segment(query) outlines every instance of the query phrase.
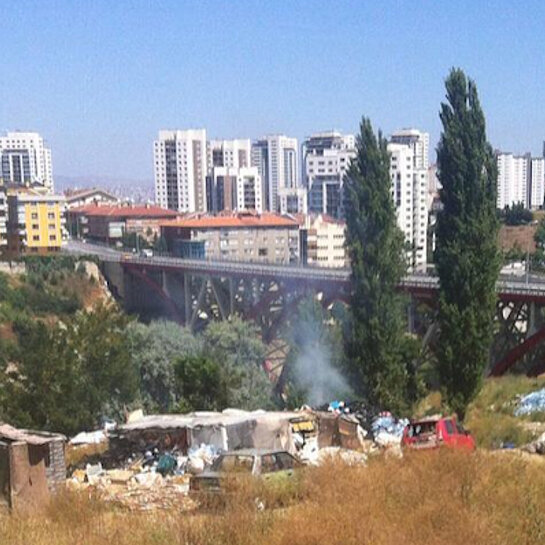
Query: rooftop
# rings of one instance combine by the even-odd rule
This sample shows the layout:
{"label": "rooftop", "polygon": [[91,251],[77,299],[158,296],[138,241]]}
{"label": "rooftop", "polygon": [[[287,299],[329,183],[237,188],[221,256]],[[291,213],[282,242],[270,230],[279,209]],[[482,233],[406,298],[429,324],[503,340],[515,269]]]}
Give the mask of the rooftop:
{"label": "rooftop", "polygon": [[117,200],[117,198],[111,193],[103,189],[97,188],[84,188],[82,189],[69,189],[64,192],[66,198],[68,202],[91,195],[98,193],[102,194]]}
{"label": "rooftop", "polygon": [[104,205],[90,204],[74,208],[69,212],[77,213],[91,217],[104,217],[127,218],[133,218],[137,217],[142,218],[173,218],[177,216],[177,212],[152,205]]}
{"label": "rooftop", "polygon": [[0,422],[0,439],[6,439],[10,441],[20,442],[24,442],[35,445],[43,445],[60,438],[65,439],[64,435],[40,431],[34,431],[14,428],[14,427],[8,424]]}
{"label": "rooftop", "polygon": [[227,227],[234,228],[263,227],[297,227],[298,223],[294,218],[271,213],[256,214],[250,213],[237,213],[228,215],[219,215],[213,216],[209,215],[189,217],[161,223],[162,227],[195,228],[199,229],[208,228],[223,228]]}

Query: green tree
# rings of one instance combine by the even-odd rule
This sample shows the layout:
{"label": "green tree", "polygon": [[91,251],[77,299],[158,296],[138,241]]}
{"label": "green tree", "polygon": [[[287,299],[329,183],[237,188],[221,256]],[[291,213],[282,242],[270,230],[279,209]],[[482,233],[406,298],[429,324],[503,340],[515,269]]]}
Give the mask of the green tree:
{"label": "green tree", "polygon": [[16,425],[63,432],[69,434],[96,426],[101,416],[118,416],[124,405],[134,400],[137,393],[137,374],[130,364],[129,353],[125,332],[127,318],[113,306],[98,306],[91,312],[79,312],[67,323],[60,323],[50,326],[41,321],[21,320],[16,327],[19,343],[18,358],[0,375],[0,389],[4,391],[0,412],[4,418]]}
{"label": "green tree", "polygon": [[493,322],[496,298],[495,285],[500,265],[500,257],[497,246],[498,222],[496,212],[496,192],[497,174],[493,151],[486,138],[485,119],[479,100],[475,83],[459,69],[453,69],[446,80],[447,102],[442,104],[440,113],[443,129],[437,152],[439,178],[442,184],[441,197],[444,209],[438,214],[437,231],[437,247],[435,257],[440,282],[439,303],[440,332],[438,354],[438,369],[449,405],[463,418],[468,404],[478,393],[488,361],[493,331]]}
{"label": "green tree", "polygon": [[175,409],[177,401],[177,390],[175,378],[175,363],[179,358],[194,357],[201,354],[201,342],[186,328],[181,328],[176,322],[162,321],[154,321],[148,325],[135,322],[129,324],[127,331],[132,363],[138,371],[140,378],[140,398],[146,412],[168,412]]}
{"label": "green tree", "polygon": [[159,236],[154,240],[153,247],[154,251],[158,252],[159,253],[164,253],[168,252],[168,246],[166,240],[163,236]]}
{"label": "green tree", "polygon": [[504,209],[499,211],[500,220],[504,223],[509,226],[514,226],[523,225],[531,223],[533,219],[533,215],[531,211],[525,208],[523,203],[522,202],[511,205],[513,206],[506,205]]}
{"label": "green tree", "polygon": [[265,356],[265,349],[255,325],[235,317],[232,321],[212,322],[203,333],[203,356],[209,360],[220,365],[228,388],[228,406],[250,410],[272,407],[272,387],[262,366]]}
{"label": "green tree", "polygon": [[347,230],[346,241],[352,269],[351,320],[347,342],[347,354],[354,379],[353,383],[360,394],[364,394],[371,403],[395,411],[401,410],[406,406],[407,376],[402,354],[402,344],[404,333],[404,319],[403,300],[396,289],[406,270],[404,255],[404,238],[396,222],[396,216],[391,193],[390,162],[386,139],[380,133],[376,136],[368,119],[362,118],[356,144],[357,154],[351,165],[346,178],[346,212]]}
{"label": "green tree", "polygon": [[227,377],[219,363],[201,355],[196,356],[184,356],[177,359],[174,365],[177,403],[176,412],[187,412],[199,410],[212,411],[222,410],[229,405],[229,391]]}

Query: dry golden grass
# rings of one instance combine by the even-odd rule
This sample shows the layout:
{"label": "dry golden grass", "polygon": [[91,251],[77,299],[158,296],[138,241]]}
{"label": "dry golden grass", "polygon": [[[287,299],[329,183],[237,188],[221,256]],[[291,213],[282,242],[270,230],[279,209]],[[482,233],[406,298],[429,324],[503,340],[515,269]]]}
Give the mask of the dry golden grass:
{"label": "dry golden grass", "polygon": [[304,475],[294,500],[285,507],[257,512],[250,497],[256,491],[242,490],[219,511],[190,514],[168,512],[144,515],[116,511],[82,494],[69,494],[58,498],[44,514],[33,517],[0,517],[0,542],[12,545],[136,545],[140,544],[227,545],[387,545],[458,545],[483,544],[535,545],[545,543],[545,475],[542,464],[528,463],[515,457],[494,455],[482,452],[472,454],[448,451],[414,453],[402,459],[376,459],[366,468],[350,468],[336,464],[310,470]]}

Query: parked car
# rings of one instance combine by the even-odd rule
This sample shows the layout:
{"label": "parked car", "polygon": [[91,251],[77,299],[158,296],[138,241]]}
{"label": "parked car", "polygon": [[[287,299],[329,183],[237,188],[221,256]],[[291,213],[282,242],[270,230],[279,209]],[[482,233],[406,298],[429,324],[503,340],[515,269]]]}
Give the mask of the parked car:
{"label": "parked car", "polygon": [[265,486],[272,489],[276,486],[289,485],[292,478],[297,470],[303,467],[302,463],[286,451],[258,449],[247,449],[223,453],[215,460],[210,469],[192,477],[190,481],[190,494],[194,497],[201,500],[217,495],[222,495],[227,492],[227,481],[231,479],[248,478],[260,480]]}
{"label": "parked car", "polygon": [[142,249],[140,253],[140,257],[153,257],[153,250],[151,249]]}
{"label": "parked car", "polygon": [[475,440],[469,431],[465,430],[455,417],[446,417],[436,416],[411,421],[404,430],[402,441],[402,446],[415,449],[422,449],[437,448],[441,446],[445,446],[453,448],[472,450],[476,449]]}

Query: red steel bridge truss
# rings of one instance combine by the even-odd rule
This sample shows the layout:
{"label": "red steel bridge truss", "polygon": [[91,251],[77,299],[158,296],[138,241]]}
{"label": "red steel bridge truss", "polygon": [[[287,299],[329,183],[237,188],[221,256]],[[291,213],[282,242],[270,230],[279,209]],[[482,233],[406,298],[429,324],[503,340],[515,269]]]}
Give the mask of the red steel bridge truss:
{"label": "red steel bridge truss", "polygon": [[[217,261],[191,260],[163,257],[150,258],[127,256],[101,249],[96,251],[110,285],[118,294],[129,311],[153,310],[195,330],[199,330],[212,320],[223,320],[235,315],[254,320],[261,330],[264,342],[271,343],[277,339],[282,328],[293,318],[294,310],[303,297],[313,295],[327,309],[336,301],[348,302],[350,295],[350,275],[348,270]],[[545,278],[534,276],[527,278],[501,277],[497,284],[498,298],[495,325],[495,336],[491,351],[490,375],[499,376],[512,369],[522,370],[532,376],[545,372]],[[408,316],[408,329],[422,336],[426,345],[437,342],[436,303],[438,280],[432,276],[415,274],[406,276],[399,287],[409,295]],[[122,286],[115,286],[114,276],[122,280]],[[112,266],[118,267],[118,274],[112,274]],[[89,253],[89,244],[84,250]]]}

